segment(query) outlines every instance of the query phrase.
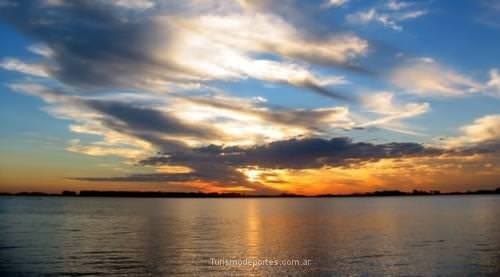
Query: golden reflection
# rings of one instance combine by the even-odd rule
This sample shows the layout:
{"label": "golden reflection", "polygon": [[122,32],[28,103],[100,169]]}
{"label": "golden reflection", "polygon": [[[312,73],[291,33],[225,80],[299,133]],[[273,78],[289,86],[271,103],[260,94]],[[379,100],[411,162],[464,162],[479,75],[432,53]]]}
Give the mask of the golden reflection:
{"label": "golden reflection", "polygon": [[257,204],[257,199],[249,199],[247,203],[246,229],[247,251],[247,257],[259,257],[260,255],[259,247],[260,243],[260,221],[258,217]]}

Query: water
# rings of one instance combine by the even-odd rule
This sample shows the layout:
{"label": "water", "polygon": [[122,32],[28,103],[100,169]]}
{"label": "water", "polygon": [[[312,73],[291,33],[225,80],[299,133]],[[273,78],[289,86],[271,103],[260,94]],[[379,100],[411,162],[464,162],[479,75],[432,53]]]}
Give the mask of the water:
{"label": "water", "polygon": [[[319,199],[171,199],[28,197],[0,197],[0,274],[93,275],[106,274],[137,276],[209,275],[264,276],[276,275],[375,276],[399,275],[410,276],[500,276],[500,196],[448,196],[444,197],[407,197]],[[265,259],[280,262],[303,262],[298,265],[265,265]],[[214,264],[217,259],[233,259],[227,267]],[[239,265],[245,260],[263,265]]]}

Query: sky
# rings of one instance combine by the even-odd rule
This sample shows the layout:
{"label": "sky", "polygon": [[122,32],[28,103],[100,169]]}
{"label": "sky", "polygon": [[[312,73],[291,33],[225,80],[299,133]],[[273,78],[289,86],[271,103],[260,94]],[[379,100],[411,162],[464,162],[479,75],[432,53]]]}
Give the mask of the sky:
{"label": "sky", "polygon": [[57,192],[64,190],[112,190],[238,192],[248,194],[338,194],[389,189],[459,191],[500,188],[500,16],[500,1],[398,1],[324,0],[320,1],[224,0],[161,1],[157,0],[42,0],[38,1],[0,0],[0,192],[30,191]]}

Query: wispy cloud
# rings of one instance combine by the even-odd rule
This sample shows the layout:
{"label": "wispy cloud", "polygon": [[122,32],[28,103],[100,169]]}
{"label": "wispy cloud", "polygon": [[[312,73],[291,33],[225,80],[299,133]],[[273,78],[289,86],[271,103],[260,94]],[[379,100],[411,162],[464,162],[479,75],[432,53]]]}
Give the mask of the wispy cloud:
{"label": "wispy cloud", "polygon": [[418,61],[415,63],[397,68],[393,73],[391,77],[393,83],[399,87],[413,93],[423,95],[450,96],[458,96],[470,93],[477,92],[480,84],[465,76],[450,69],[444,67],[434,62],[422,62]]}
{"label": "wispy cloud", "polygon": [[112,0],[111,2],[115,5],[121,7],[129,9],[138,9],[143,10],[152,8],[155,6],[155,2],[150,0]]}
{"label": "wispy cloud", "polygon": [[432,96],[451,97],[464,96],[477,93],[483,93],[488,95],[497,96],[499,91],[499,85],[498,71],[495,69],[490,70],[489,80],[484,82],[478,81],[462,73],[456,71],[451,68],[442,65],[430,58],[418,58],[408,60],[402,65],[394,69],[390,75],[389,79],[394,85],[407,91],[407,92],[423,96]]}
{"label": "wispy cloud", "polygon": [[407,104],[396,103],[394,93],[388,92],[381,92],[377,93],[369,94],[363,97],[363,105],[370,111],[382,115],[380,118],[361,123],[357,126],[362,127],[378,126],[406,134],[419,135],[410,129],[400,122],[402,120],[422,115],[430,110],[430,104],[426,102],[420,103],[405,103]]}
{"label": "wispy cloud", "polygon": [[38,77],[48,77],[50,76],[48,70],[44,65],[38,64],[29,64],[14,58],[7,58],[0,62],[0,67],[6,70],[15,71],[26,74]]}
{"label": "wispy cloud", "polygon": [[335,7],[339,7],[344,5],[348,3],[350,1],[348,0],[326,0],[322,5],[322,7],[327,8]]}
{"label": "wispy cloud", "polygon": [[367,10],[361,11],[347,15],[346,20],[351,23],[356,24],[368,24],[373,22],[381,24],[386,27],[398,31],[404,30],[401,24],[401,22],[413,19],[426,15],[429,11],[422,9],[418,9],[413,3],[407,2],[390,1],[384,6],[371,8]]}
{"label": "wispy cloud", "polygon": [[403,1],[391,0],[389,0],[386,4],[387,9],[396,11],[410,7],[412,4],[413,3]]}

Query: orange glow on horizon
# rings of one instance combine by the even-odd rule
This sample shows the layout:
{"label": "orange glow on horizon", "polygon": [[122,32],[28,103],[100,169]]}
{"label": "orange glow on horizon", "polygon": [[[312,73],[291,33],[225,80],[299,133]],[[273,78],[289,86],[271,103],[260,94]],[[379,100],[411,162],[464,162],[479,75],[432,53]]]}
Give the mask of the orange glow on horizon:
{"label": "orange glow on horizon", "polygon": [[[307,195],[359,193],[391,189],[405,191],[410,191],[414,189],[424,190],[463,191],[471,189],[486,189],[498,186],[500,167],[496,157],[489,156],[473,155],[474,156],[458,157],[448,156],[396,159],[384,159],[373,162],[368,162],[347,167],[325,167],[317,169],[274,169],[255,167],[241,168],[237,170],[242,173],[250,184],[225,184],[200,180],[185,182],[96,182],[72,180],[64,176],[75,176],[89,174],[73,172],[64,173],[54,170],[45,170],[33,168],[30,174],[20,175],[19,170],[14,170],[0,176],[0,191],[5,192],[37,191],[42,192],[56,193],[66,190],[110,190],[163,191],[199,191],[207,193],[216,192],[234,192],[248,194],[290,193]],[[185,173],[192,172],[190,168],[175,166],[162,166],[154,170],[160,173]],[[476,184],[474,188],[469,185]],[[106,175],[106,171],[100,174]]]}

